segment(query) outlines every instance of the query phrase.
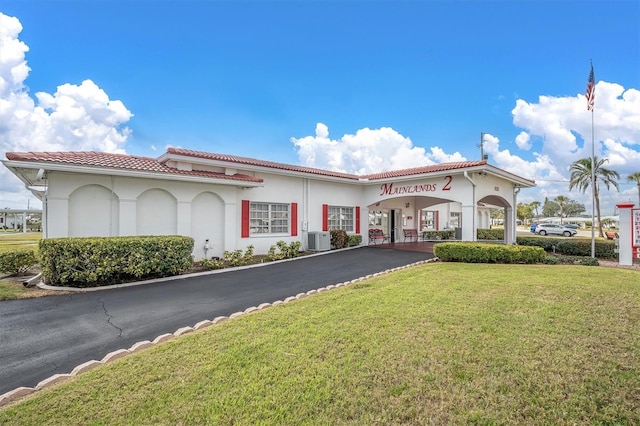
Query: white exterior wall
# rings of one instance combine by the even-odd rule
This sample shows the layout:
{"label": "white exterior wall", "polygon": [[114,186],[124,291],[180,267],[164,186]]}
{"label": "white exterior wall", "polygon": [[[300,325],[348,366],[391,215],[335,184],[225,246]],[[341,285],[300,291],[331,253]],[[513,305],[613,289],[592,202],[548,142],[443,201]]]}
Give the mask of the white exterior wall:
{"label": "white exterior wall", "polygon": [[[300,241],[306,249],[308,231],[323,231],[323,205],[360,208],[360,232],[366,245],[370,210],[396,211],[395,240],[402,241],[402,228],[419,229],[421,208],[439,211],[439,230],[445,227],[452,212],[461,212],[462,240],[475,241],[477,227],[488,227],[488,208],[477,207],[479,202],[505,207],[505,242],[515,242],[513,208],[517,200],[511,181],[481,173],[457,174],[436,176],[431,178],[396,178],[375,182],[341,180],[333,181],[324,177],[294,175],[279,171],[248,173],[264,179],[263,186],[248,188],[239,180],[226,185],[170,180],[49,171],[48,187],[43,207],[46,214],[45,237],[155,235],[177,234],[194,237],[194,258],[222,256],[225,251],[243,249],[252,244],[256,254],[265,253],[280,240],[287,242]],[[297,234],[260,234],[242,238],[242,200],[253,202],[297,204]]]}

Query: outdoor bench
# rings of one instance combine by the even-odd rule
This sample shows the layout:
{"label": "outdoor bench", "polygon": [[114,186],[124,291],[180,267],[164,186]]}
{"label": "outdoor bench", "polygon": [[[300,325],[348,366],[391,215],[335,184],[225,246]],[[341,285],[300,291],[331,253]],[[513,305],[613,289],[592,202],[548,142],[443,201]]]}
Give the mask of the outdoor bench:
{"label": "outdoor bench", "polygon": [[419,233],[418,235],[417,229],[403,229],[404,237],[404,239],[405,243],[407,239],[412,240],[410,239],[415,239],[416,243],[418,241]]}
{"label": "outdoor bench", "polygon": [[389,242],[389,240],[388,236],[383,233],[382,229],[369,229],[368,233],[369,237],[369,244],[373,243],[374,245],[378,243],[379,240],[381,242],[379,243]]}
{"label": "outdoor bench", "polygon": [[605,234],[606,238],[612,240],[619,238],[619,237],[618,233],[614,232],[610,232],[608,230]]}

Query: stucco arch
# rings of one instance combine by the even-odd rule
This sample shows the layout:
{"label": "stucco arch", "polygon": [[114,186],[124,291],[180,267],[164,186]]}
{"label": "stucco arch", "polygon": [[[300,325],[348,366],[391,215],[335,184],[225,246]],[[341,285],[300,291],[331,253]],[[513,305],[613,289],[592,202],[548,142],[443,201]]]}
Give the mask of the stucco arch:
{"label": "stucco arch", "polygon": [[[218,194],[210,192],[202,192],[192,199],[191,208],[191,235],[194,239],[194,255],[195,259],[200,259],[206,256],[207,258],[218,257],[222,257],[224,252],[224,233],[225,229],[224,202]],[[209,248],[205,254],[204,246],[207,239],[209,240]]]}
{"label": "stucco arch", "polygon": [[68,208],[68,233],[70,237],[95,237],[117,236],[119,227],[119,199],[111,190],[103,186],[95,184],[89,184],[77,188],[69,195]]}
{"label": "stucco arch", "polygon": [[[514,210],[510,201],[501,196],[495,195],[488,195],[478,200],[478,204],[490,206],[496,208],[504,208],[503,218],[504,216],[504,242],[511,243],[515,242],[516,232]],[[481,220],[479,217],[478,227],[484,228],[488,228],[490,223],[490,217],[483,217]]]}
{"label": "stucco arch", "polygon": [[136,235],[173,235],[177,234],[177,202],[174,196],[165,190],[155,188],[146,191],[139,195],[136,201]]}

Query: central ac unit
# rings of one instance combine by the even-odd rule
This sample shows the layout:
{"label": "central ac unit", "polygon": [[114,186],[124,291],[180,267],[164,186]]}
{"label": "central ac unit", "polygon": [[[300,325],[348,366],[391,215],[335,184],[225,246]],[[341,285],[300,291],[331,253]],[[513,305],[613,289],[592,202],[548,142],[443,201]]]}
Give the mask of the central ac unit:
{"label": "central ac unit", "polygon": [[330,251],[330,232],[308,232],[308,251]]}

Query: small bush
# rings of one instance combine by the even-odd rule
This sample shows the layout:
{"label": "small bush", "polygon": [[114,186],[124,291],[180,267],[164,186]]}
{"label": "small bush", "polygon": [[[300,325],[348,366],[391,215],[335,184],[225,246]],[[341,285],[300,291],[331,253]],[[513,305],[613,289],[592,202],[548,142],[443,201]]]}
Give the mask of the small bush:
{"label": "small bush", "polygon": [[504,240],[504,229],[500,228],[493,229],[479,228],[477,231],[477,240],[496,240],[500,241]]}
{"label": "small bush", "polygon": [[349,235],[348,240],[348,245],[349,247],[353,247],[361,245],[362,241],[362,235],[358,234],[352,234],[354,235]]}
{"label": "small bush", "polygon": [[224,254],[223,261],[227,264],[234,267],[237,266],[242,266],[247,264],[251,262],[253,258],[254,249],[254,245],[249,245],[244,252],[240,249],[232,251],[225,251]]}
{"label": "small bush", "polygon": [[225,265],[224,261],[216,257],[217,258],[206,259],[202,259],[199,263],[200,266],[204,269],[208,270],[212,270],[221,269],[225,267]]}
{"label": "small bush", "polygon": [[267,255],[267,259],[271,261],[282,260],[282,259],[293,258],[298,256],[301,244],[300,241],[294,241],[287,245],[286,242],[281,240],[276,243],[276,245],[272,245],[269,250]]}
{"label": "small bush", "polygon": [[331,246],[336,249],[341,249],[347,247],[349,240],[348,233],[344,230],[331,230],[330,233]]}
{"label": "small bush", "polygon": [[444,240],[453,239],[455,235],[455,230],[441,230],[439,231],[422,231],[422,236],[423,240]]}
{"label": "small bush", "polygon": [[10,275],[20,275],[26,273],[36,265],[37,259],[33,250],[16,250],[0,253],[0,272],[8,273]]}
{"label": "small bush", "polygon": [[544,250],[538,247],[528,247],[499,244],[481,243],[446,242],[434,245],[434,253],[440,260],[447,261],[473,263],[540,263],[544,261],[546,254]]}

